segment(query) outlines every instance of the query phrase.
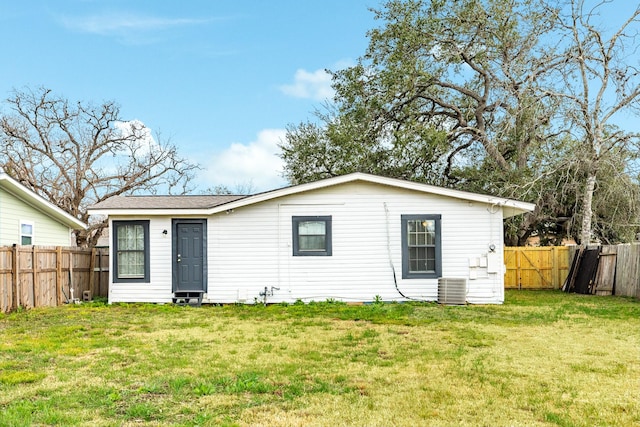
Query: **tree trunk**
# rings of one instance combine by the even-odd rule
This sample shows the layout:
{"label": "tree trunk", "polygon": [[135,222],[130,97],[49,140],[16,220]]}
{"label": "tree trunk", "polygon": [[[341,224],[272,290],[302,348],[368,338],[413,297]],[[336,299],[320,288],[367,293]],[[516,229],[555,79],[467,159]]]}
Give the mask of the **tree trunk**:
{"label": "tree trunk", "polygon": [[591,242],[592,228],[592,204],[596,183],[596,171],[590,171],[586,181],[586,184],[583,196],[582,205],[582,210],[583,214],[580,235],[580,244],[585,247]]}

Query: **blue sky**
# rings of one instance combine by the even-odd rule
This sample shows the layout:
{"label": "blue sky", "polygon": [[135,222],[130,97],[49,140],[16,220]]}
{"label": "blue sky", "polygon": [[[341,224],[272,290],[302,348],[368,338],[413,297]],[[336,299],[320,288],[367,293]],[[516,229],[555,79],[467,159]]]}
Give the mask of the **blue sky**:
{"label": "blue sky", "polygon": [[[178,146],[182,155],[202,165],[197,184],[199,191],[222,184],[233,190],[248,186],[255,192],[287,185],[282,177],[277,145],[283,138],[285,126],[312,118],[312,112],[331,94],[330,80],[324,69],[335,70],[353,64],[365,51],[367,44],[366,31],[379,25],[369,8],[380,8],[381,0],[23,0],[0,2],[0,36],[3,58],[0,68],[0,99],[6,98],[13,89],[45,87],[73,101],[100,102],[114,99],[121,107],[122,118],[129,120],[137,119]],[[606,7],[606,21],[613,17],[629,16],[636,2],[618,0]]]}
{"label": "blue sky", "polygon": [[354,63],[367,47],[366,31],[377,24],[368,8],[380,6],[380,0],[186,0],[180,1],[158,0],[136,1],[114,0],[27,0],[0,3],[0,36],[4,58],[0,67],[0,98],[5,99],[13,89],[46,87],[70,100],[96,102],[113,100],[120,104],[123,119],[137,119],[178,146],[181,154],[204,166],[198,178],[199,189],[225,184],[229,189],[250,185],[255,192],[271,189],[287,184],[280,175],[281,163],[275,152],[286,126],[306,120],[330,93],[329,79],[323,70],[340,68]]}

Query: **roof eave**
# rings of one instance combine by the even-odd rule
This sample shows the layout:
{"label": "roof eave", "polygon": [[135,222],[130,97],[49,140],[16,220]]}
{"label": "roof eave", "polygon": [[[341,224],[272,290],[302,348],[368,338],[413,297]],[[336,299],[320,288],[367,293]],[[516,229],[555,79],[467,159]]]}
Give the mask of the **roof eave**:
{"label": "roof eave", "polygon": [[519,215],[524,214],[531,212],[535,209],[535,204],[505,199],[505,203],[500,205],[503,211],[503,218],[508,218]]}
{"label": "roof eave", "polygon": [[202,216],[210,214],[210,209],[188,209],[166,208],[159,209],[145,208],[129,208],[125,209],[119,208],[100,208],[98,209],[89,209],[88,212],[91,215],[123,216],[149,216],[151,215],[156,216],[187,215],[191,216],[198,215]]}
{"label": "roof eave", "polygon": [[50,202],[28,189],[5,173],[0,173],[0,184],[8,191],[20,198],[25,202],[42,211],[62,224],[73,229],[88,229],[87,225]]}

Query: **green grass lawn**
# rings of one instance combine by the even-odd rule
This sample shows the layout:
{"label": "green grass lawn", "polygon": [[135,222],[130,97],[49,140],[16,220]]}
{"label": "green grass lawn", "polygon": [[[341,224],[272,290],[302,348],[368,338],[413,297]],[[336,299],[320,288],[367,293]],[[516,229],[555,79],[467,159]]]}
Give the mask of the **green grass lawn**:
{"label": "green grass lawn", "polygon": [[504,306],[441,306],[434,304],[379,304],[351,306],[333,302],[269,306],[179,307],[168,305],[106,305],[97,303],[17,312],[0,316],[0,426],[60,425],[131,426],[184,425],[351,426],[628,426],[640,424],[640,302],[631,299],[546,292],[509,291]]}

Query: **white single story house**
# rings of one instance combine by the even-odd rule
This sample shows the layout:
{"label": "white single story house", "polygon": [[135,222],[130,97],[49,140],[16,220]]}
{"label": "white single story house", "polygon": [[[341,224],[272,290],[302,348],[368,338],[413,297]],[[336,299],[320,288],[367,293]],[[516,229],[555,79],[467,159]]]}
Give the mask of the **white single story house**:
{"label": "white single story house", "polygon": [[109,301],[166,303],[195,296],[205,303],[234,303],[316,301],[331,299],[350,302],[423,300],[440,301],[449,284],[462,294],[458,303],[502,303],[504,299],[503,219],[534,210],[534,204],[361,173],[346,175],[248,196],[121,196],[108,199],[91,207],[89,213],[108,216],[111,235]]}
{"label": "white single story house", "polygon": [[73,230],[85,229],[88,227],[84,223],[43,198],[0,170],[0,246],[25,245],[54,246],[76,246]]}

